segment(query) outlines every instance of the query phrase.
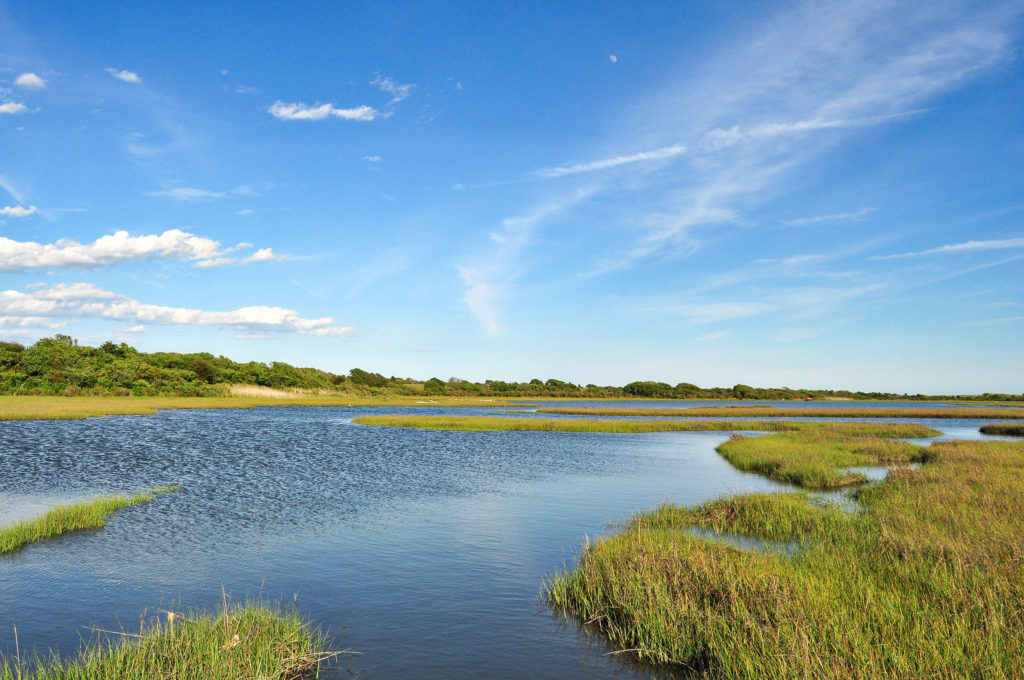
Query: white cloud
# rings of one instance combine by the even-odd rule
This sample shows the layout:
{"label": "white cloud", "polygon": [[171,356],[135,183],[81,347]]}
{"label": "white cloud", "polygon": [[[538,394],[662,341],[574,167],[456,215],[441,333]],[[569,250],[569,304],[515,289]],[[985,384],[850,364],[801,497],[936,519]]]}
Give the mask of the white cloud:
{"label": "white cloud", "polygon": [[855,221],[861,219],[874,211],[873,207],[867,207],[857,211],[842,213],[828,214],[810,217],[800,218],[784,221],[783,224],[787,226],[803,226],[807,225],[851,221]]}
{"label": "white cloud", "polygon": [[280,307],[250,306],[230,311],[214,311],[149,304],[84,283],[57,284],[52,287],[27,293],[14,290],[0,291],[0,315],[13,318],[44,317],[54,319],[79,318],[83,317],[130,321],[140,323],[222,327],[244,332],[274,332],[326,337],[337,337],[353,332],[355,328],[335,326],[333,318],[306,319],[299,316],[298,312]]}
{"label": "white cloud", "polygon": [[851,120],[840,119],[830,120],[820,118],[809,120],[779,123],[765,123],[746,128],[735,125],[727,129],[717,128],[706,133],[702,140],[702,146],[711,150],[723,149],[748,140],[755,140],[794,135],[823,130],[861,127],[879,124],[923,113],[923,111],[909,111]]}
{"label": "white cloud", "polygon": [[613,54],[609,56],[609,61],[612,63],[618,63],[618,56]]}
{"label": "white cloud", "polygon": [[721,331],[716,331],[707,333],[697,337],[696,340],[701,341],[710,341],[721,340],[726,338],[730,335],[730,331],[719,330]]}
{"label": "white cloud", "polygon": [[379,90],[392,95],[392,99],[388,102],[388,106],[392,106],[406,99],[410,96],[415,85],[414,83],[404,84],[399,84],[389,77],[383,77],[378,74],[370,84],[378,87]]}
{"label": "white cloud", "polygon": [[136,84],[141,82],[140,76],[134,72],[126,70],[120,70],[113,68],[108,68],[105,70],[113,76],[113,77],[125,82]]}
{"label": "white cloud", "polygon": [[288,255],[276,255],[271,248],[263,248],[242,260],[243,264],[262,262],[279,262],[288,259]]}
{"label": "white cloud", "polygon": [[19,75],[14,82],[16,86],[28,89],[42,89],[46,86],[44,80],[34,73],[29,72]]}
{"label": "white cloud", "polygon": [[370,156],[364,156],[362,160],[373,163],[379,163],[383,160],[381,156],[377,155]]}
{"label": "white cloud", "polygon": [[1019,249],[1024,248],[1024,238],[1011,238],[1013,239],[973,241],[947,245],[921,251],[877,256],[871,256],[871,260],[884,260],[915,257],[928,255],[1012,249]]}
{"label": "white cloud", "polygon": [[189,187],[179,187],[177,188],[160,191],[147,192],[147,195],[156,196],[163,196],[184,202],[190,202],[220,198],[228,196],[226,192],[218,192]]}
{"label": "white cloud", "polygon": [[545,178],[553,178],[600,170],[631,163],[669,158],[680,155],[686,152],[686,147],[682,145],[675,145],[651,151],[642,152],[599,160],[593,162],[561,167],[544,168],[536,171],[537,176]]}
{"label": "white cloud", "polygon": [[26,106],[22,103],[10,101],[0,104],[0,114],[17,114],[26,111]]}
{"label": "white cloud", "polygon": [[217,257],[219,258],[206,259],[195,262],[193,266],[201,269],[224,266],[233,264],[237,262],[237,258],[223,257]]}
{"label": "white cloud", "polygon": [[329,103],[310,106],[303,103],[288,103],[278,100],[267,110],[270,114],[281,120],[303,120],[307,121],[322,120],[332,116],[343,120],[366,121],[372,121],[377,117],[378,113],[374,108],[365,105],[348,109],[340,109]]}
{"label": "white cloud", "polygon": [[[13,272],[31,268],[60,267],[89,269],[110,266],[130,261],[156,258],[195,261],[195,266],[200,268],[234,263],[235,259],[223,257],[225,253],[244,247],[251,248],[252,244],[240,244],[234,248],[224,250],[218,241],[173,228],[160,234],[132,236],[125,230],[101,237],[92,243],[84,244],[68,239],[61,239],[48,245],[30,241],[17,241],[0,236],[0,272]],[[270,249],[261,249],[241,262],[282,261],[288,257],[274,254]]]}
{"label": "white cloud", "polygon": [[0,215],[10,217],[18,217],[16,218],[26,217],[36,212],[37,208],[33,205],[26,208],[22,206],[7,206],[0,208]]}

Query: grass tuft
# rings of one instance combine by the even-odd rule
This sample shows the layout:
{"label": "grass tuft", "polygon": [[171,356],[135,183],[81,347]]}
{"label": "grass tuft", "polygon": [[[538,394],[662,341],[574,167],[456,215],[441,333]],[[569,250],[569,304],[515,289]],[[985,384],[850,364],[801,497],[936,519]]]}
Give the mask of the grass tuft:
{"label": "grass tuft", "polygon": [[181,485],[168,485],[154,488],[149,491],[128,495],[116,495],[101,497],[72,505],[57,505],[43,515],[8,526],[0,528],[0,554],[10,553],[21,549],[26,545],[70,532],[104,527],[107,516],[118,510],[148,502],[159,495],[180,490]]}
{"label": "grass tuft", "polygon": [[1019,436],[1024,437],[1024,422],[1019,423],[1002,423],[988,424],[980,427],[979,431],[984,434],[1012,436]]}
{"label": "grass tuft", "polygon": [[314,677],[323,661],[331,655],[324,652],[324,636],[313,630],[295,612],[286,612],[265,603],[254,601],[242,607],[228,607],[216,614],[167,612],[166,616],[155,619],[138,634],[124,632],[89,645],[75,657],[65,661],[58,659],[36,659],[26,664],[8,659],[0,667],[0,680],[210,680],[233,680],[243,678],[266,680],[295,680],[299,678]]}

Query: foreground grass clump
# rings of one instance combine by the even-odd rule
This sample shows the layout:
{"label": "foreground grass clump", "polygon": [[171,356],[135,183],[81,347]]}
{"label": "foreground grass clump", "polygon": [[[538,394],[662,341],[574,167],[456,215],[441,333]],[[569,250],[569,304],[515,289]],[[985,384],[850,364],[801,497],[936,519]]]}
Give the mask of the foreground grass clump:
{"label": "foreground grass clump", "polygon": [[268,680],[289,680],[314,676],[323,661],[330,655],[324,652],[324,639],[295,613],[286,613],[264,603],[252,602],[243,607],[227,608],[216,615],[168,613],[166,621],[155,621],[139,635],[125,634],[106,643],[98,642],[70,660],[37,660],[29,664],[11,663],[10,658],[0,669],[0,680],[182,680],[233,680],[241,678]]}
{"label": "foreground grass clump", "polygon": [[[548,584],[548,598],[555,606],[599,627],[618,645],[648,660],[681,665],[700,678],[781,678],[814,677],[873,678],[948,677],[1007,678],[1024,677],[1024,525],[1024,442],[955,441],[932,444],[926,464],[917,469],[896,468],[887,479],[860,492],[861,511],[852,513],[809,505],[802,494],[762,494],[723,499],[695,508],[667,506],[635,518],[624,532],[589,545],[574,571],[555,576]],[[790,555],[745,551],[690,535],[693,526],[765,539],[795,541],[800,547]],[[769,446],[773,436],[751,440]]]}
{"label": "foreground grass clump", "polygon": [[980,427],[979,431],[984,434],[1018,436],[1024,437],[1024,422],[1020,423],[1004,423],[988,424]]}
{"label": "foreground grass clump", "polygon": [[853,407],[794,407],[778,408],[770,406],[743,406],[732,405],[726,406],[678,408],[645,408],[609,407],[605,408],[583,407],[549,407],[537,409],[536,413],[591,416],[711,417],[806,418],[881,418],[984,419],[1013,419],[1024,418],[1024,409],[1016,408],[875,408]]}
{"label": "foreground grass clump", "polygon": [[590,420],[574,419],[511,418],[479,416],[427,416],[382,415],[378,416],[363,416],[352,419],[353,424],[452,431],[547,431],[570,432],[637,433],[677,431],[757,431],[780,432],[819,432],[822,436],[837,435],[864,437],[934,437],[940,433],[924,425],[909,423],[807,422],[795,421],[711,421],[679,420],[641,421],[597,419]]}
{"label": "foreground grass clump", "polygon": [[13,552],[31,543],[75,531],[100,528],[104,526],[108,515],[120,509],[145,503],[162,494],[180,490],[179,485],[157,487],[149,491],[128,495],[116,495],[101,497],[88,501],[70,505],[58,505],[41,516],[0,528],[0,554]]}

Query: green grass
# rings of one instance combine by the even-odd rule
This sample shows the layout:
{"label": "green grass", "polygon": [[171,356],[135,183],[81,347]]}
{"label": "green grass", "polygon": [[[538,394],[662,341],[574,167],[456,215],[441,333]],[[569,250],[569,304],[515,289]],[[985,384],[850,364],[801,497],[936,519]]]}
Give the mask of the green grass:
{"label": "green grass", "polygon": [[434,416],[380,415],[355,417],[352,422],[357,424],[393,427],[405,427],[430,430],[461,431],[548,431],[571,432],[637,433],[676,431],[730,431],[815,432],[860,437],[899,437],[904,438],[936,436],[940,433],[929,427],[912,423],[805,422],[801,421],[645,421],[594,419],[590,420],[572,419],[514,418],[477,416]]}
{"label": "green grass", "polygon": [[979,431],[984,434],[1018,436],[1024,437],[1024,422],[1020,423],[998,423],[985,425],[979,428]]}
{"label": "green grass", "polygon": [[149,491],[128,495],[115,495],[102,497],[71,505],[58,505],[41,516],[27,520],[5,527],[0,527],[0,555],[16,551],[31,543],[75,531],[102,528],[108,515],[120,509],[148,502],[158,495],[180,490],[180,486],[170,485],[153,488]]}
{"label": "green grass", "polygon": [[322,662],[331,655],[324,652],[324,638],[297,615],[260,602],[250,602],[245,607],[227,608],[216,614],[191,613],[181,614],[171,613],[152,622],[137,634],[123,633],[97,641],[71,659],[37,659],[24,663],[19,659],[8,659],[0,665],[0,680],[234,680],[239,679],[288,680],[315,676]]}
{"label": "green grass", "polygon": [[[852,513],[810,505],[804,494],[756,494],[723,499],[693,508],[667,506],[635,517],[624,531],[589,545],[573,570],[552,577],[546,590],[550,602],[560,610],[598,626],[618,646],[650,661],[676,664],[703,678],[954,678],[1024,678],[1024,532],[1024,442],[951,441],[932,444],[921,468],[895,468],[886,480],[859,491],[860,510]],[[775,435],[725,444],[722,453],[734,461],[773,458],[800,465],[809,451],[802,443],[778,441],[792,435]],[[747,551],[689,534],[692,526],[769,540],[797,542],[799,548],[790,555]],[[888,457],[893,451],[866,452],[830,445],[825,456],[843,466],[850,456]],[[895,452],[899,458],[917,456],[910,449]]]}
{"label": "green grass", "polygon": [[174,409],[217,409],[300,406],[402,406],[414,407],[437,406],[464,406],[487,407],[510,405],[500,399],[489,398],[404,396],[358,397],[326,393],[283,397],[228,396],[224,397],[150,397],[87,396],[80,397],[0,395],[0,420],[30,420],[79,419],[112,415],[153,415],[159,410]]}
{"label": "green grass", "polygon": [[862,473],[844,471],[843,468],[884,465],[925,461],[929,448],[903,442],[867,436],[851,436],[827,430],[806,430],[795,433],[784,433],[768,437],[747,437],[736,435],[718,448],[719,453],[737,469],[757,473],[778,481],[816,489],[833,489],[861,483],[867,480]]}
{"label": "green grass", "polygon": [[992,419],[1015,419],[1024,418],[1024,409],[1018,408],[875,408],[853,407],[791,407],[779,408],[768,406],[746,406],[731,405],[727,406],[676,408],[641,408],[615,407],[597,408],[575,407],[549,407],[537,409],[536,413],[591,416],[730,417],[807,418],[877,418]]}

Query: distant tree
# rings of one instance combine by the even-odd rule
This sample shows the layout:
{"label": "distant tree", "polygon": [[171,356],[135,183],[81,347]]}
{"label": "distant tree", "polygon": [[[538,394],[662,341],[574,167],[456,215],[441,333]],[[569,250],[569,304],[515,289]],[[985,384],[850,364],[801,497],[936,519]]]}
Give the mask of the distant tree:
{"label": "distant tree", "polygon": [[217,382],[218,376],[217,368],[207,358],[196,356],[191,362],[188,369],[195,373],[201,381],[210,384]]}

